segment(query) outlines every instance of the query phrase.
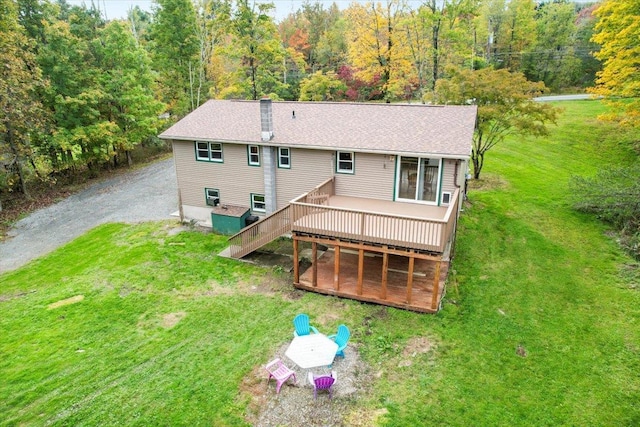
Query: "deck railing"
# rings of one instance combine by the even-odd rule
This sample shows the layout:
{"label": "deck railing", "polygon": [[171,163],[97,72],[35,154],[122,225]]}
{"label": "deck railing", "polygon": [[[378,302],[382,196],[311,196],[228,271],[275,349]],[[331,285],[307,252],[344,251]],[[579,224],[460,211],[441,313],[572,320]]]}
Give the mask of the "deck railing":
{"label": "deck railing", "polygon": [[312,190],[296,198],[288,205],[230,237],[230,257],[239,258],[259,248],[285,233],[294,231],[325,236],[338,239],[359,241],[374,244],[402,247],[441,253],[444,251],[454,229],[458,210],[459,190],[455,191],[443,219],[430,219],[394,214],[388,214],[330,206],[326,203],[335,192],[334,178],[329,178]]}
{"label": "deck railing", "polygon": [[287,205],[261,220],[252,224],[229,238],[230,250],[230,256],[236,258],[240,258],[268,243],[285,233],[291,232],[290,205]]}
{"label": "deck railing", "polygon": [[328,200],[331,196],[335,195],[334,176],[326,180],[307,193],[303,194],[292,201],[292,203],[302,203],[316,205],[324,205]]}
{"label": "deck railing", "polygon": [[322,205],[310,202],[309,194],[315,196],[322,194],[332,193],[327,188],[329,180],[312,191],[291,202],[291,209],[292,231],[329,236],[334,238],[352,240],[384,245],[404,247],[442,253],[445,248],[454,229],[457,216],[459,192],[457,189],[452,196],[452,202],[449,206],[443,219],[429,219],[393,214],[387,214]]}

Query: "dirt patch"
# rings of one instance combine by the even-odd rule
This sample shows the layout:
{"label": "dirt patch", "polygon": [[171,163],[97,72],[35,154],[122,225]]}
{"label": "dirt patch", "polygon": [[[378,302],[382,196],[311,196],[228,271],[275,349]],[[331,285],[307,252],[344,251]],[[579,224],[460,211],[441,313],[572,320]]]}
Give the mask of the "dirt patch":
{"label": "dirt patch", "polygon": [[83,300],[84,299],[84,295],[77,295],[72,297],[62,300],[56,302],[48,305],[47,308],[49,310],[59,308],[59,307],[74,304],[79,302]]}
{"label": "dirt patch", "polygon": [[473,179],[468,181],[468,190],[483,191],[500,189],[504,189],[508,187],[509,183],[500,176],[488,174],[484,174],[482,178],[478,179]]}
{"label": "dirt patch", "polygon": [[408,341],[402,353],[402,360],[399,365],[401,367],[407,367],[412,365],[412,359],[416,357],[421,354],[425,354],[430,352],[435,349],[435,345],[433,340],[427,337],[414,337]]}
{"label": "dirt patch", "polygon": [[30,290],[32,291],[28,291],[10,295],[6,294],[0,295],[0,302],[3,302],[22,297],[36,292],[36,290]]}
{"label": "dirt patch", "polygon": [[432,340],[426,337],[414,337],[408,341],[407,345],[403,351],[403,357],[414,357],[418,354],[423,354],[429,352],[436,347]]}
{"label": "dirt patch", "polygon": [[377,410],[372,411],[362,410],[355,411],[348,415],[345,421],[345,424],[351,427],[369,427],[374,425],[378,425],[379,419],[384,415],[388,414],[388,410],[386,408],[382,408]]}
{"label": "dirt patch", "polygon": [[186,318],[186,313],[184,312],[175,312],[177,313],[173,313],[165,314],[162,319],[161,326],[166,329],[170,329],[177,325],[185,316]]}

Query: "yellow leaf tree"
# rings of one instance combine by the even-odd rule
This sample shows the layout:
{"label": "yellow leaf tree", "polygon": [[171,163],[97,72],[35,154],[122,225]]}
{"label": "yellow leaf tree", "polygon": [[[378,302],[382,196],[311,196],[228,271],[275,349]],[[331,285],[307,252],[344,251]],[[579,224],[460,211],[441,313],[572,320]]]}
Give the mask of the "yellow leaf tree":
{"label": "yellow leaf tree", "polygon": [[399,0],[387,0],[385,4],[379,3],[375,4],[369,3],[362,5],[354,3],[345,11],[347,18],[351,25],[348,31],[348,54],[350,62],[358,70],[356,76],[370,83],[380,78],[381,90],[379,98],[389,101],[405,97],[414,75],[405,32],[399,29],[399,23],[403,17],[402,4]]}
{"label": "yellow leaf tree", "polygon": [[601,45],[601,50],[593,55],[604,63],[602,70],[597,74],[596,85],[590,92],[606,97],[613,107],[615,112],[605,117],[616,121],[623,125],[640,127],[640,2],[625,0],[606,0],[594,13],[599,19],[596,25],[596,33],[593,37],[593,41]]}

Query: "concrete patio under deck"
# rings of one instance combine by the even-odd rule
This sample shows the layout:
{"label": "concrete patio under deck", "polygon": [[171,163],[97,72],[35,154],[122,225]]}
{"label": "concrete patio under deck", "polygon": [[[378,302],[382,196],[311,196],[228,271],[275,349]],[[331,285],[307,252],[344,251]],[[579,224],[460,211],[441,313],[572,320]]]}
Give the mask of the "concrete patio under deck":
{"label": "concrete patio under deck", "polygon": [[[313,266],[300,275],[299,283],[294,283],[295,287],[309,291],[422,312],[434,313],[438,310],[443,293],[449,262],[421,259],[414,259],[413,279],[410,292],[408,292],[408,270],[409,258],[405,256],[389,255],[387,276],[386,297],[382,287],[383,257],[381,253],[365,252],[361,294],[358,294],[358,252],[344,249],[340,250],[339,283],[337,289],[334,282],[335,264],[335,252],[332,247],[317,259],[317,285],[313,287]],[[436,265],[440,262],[439,283],[435,309],[432,305],[433,301],[434,278],[436,274]]]}

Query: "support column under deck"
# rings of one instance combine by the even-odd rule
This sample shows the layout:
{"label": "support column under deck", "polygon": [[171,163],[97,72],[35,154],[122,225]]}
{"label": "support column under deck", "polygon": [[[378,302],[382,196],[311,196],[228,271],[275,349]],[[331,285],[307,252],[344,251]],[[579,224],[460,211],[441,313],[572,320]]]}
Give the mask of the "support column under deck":
{"label": "support column under deck", "polygon": [[[312,267],[301,273],[294,265],[294,284],[297,288],[325,294],[423,312],[437,312],[442,295],[443,281],[446,277],[448,263],[441,254],[432,254],[382,246],[374,246],[363,243],[351,242],[319,236],[300,235],[294,232],[294,264],[298,263],[299,258],[297,254],[300,242],[309,242],[312,246]],[[317,244],[329,247],[325,253],[318,258]]]}

